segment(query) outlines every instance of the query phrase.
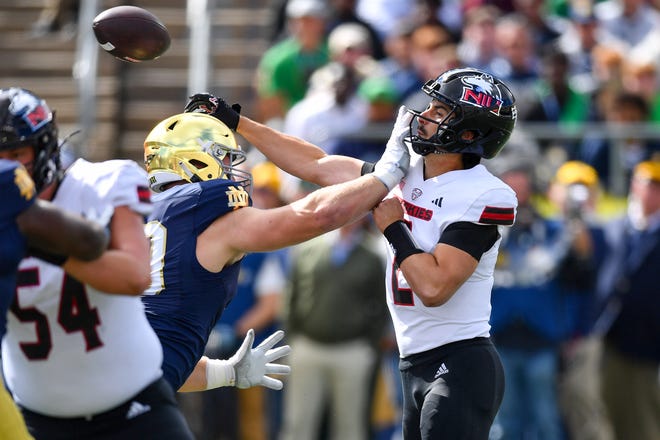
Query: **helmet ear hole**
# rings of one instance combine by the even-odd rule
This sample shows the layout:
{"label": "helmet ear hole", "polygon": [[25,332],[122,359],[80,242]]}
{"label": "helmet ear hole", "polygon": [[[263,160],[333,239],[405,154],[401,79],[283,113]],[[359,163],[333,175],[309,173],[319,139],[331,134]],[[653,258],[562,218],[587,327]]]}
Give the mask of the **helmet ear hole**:
{"label": "helmet ear hole", "polygon": [[466,143],[471,143],[477,136],[477,134],[472,130],[464,130],[460,132],[459,137],[460,141]]}
{"label": "helmet ear hole", "polygon": [[207,167],[207,163],[206,165],[204,162],[194,159],[192,159],[188,162],[196,168],[198,169],[202,169]]}

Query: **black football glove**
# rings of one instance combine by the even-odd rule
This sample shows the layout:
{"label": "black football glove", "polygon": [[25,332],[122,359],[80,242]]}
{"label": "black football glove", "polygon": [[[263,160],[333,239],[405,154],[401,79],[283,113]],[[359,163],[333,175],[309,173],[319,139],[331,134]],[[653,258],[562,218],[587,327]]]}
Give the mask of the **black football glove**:
{"label": "black football glove", "polygon": [[225,100],[208,93],[200,93],[189,97],[189,100],[184,109],[184,112],[200,112],[209,114],[216,118],[233,130],[237,128],[240,116],[241,106],[236,103],[230,106]]}

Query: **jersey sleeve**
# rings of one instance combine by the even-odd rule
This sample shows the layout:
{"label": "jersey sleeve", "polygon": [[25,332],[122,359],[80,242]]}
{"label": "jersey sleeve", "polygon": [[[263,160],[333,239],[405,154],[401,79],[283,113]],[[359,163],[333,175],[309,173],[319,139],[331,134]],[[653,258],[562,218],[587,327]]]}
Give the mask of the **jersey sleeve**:
{"label": "jersey sleeve", "polygon": [[13,218],[30,207],[36,201],[36,192],[34,184],[27,171],[19,162],[1,160],[0,163],[0,186],[2,189],[3,199],[3,217]]}
{"label": "jersey sleeve", "polygon": [[211,223],[216,219],[226,213],[251,205],[251,200],[248,193],[239,185],[227,180],[211,180],[200,183],[201,191],[196,204],[196,215],[195,227],[200,233]]}
{"label": "jersey sleeve", "polygon": [[499,233],[496,225],[485,225],[468,222],[458,222],[450,225],[444,230],[440,238],[439,243],[444,243],[462,250],[469,254],[478,261],[480,260],[482,255],[495,244],[499,237]]}
{"label": "jersey sleeve", "polygon": [[134,162],[129,160],[115,160],[113,161],[107,161],[111,171],[102,179],[98,183],[99,194],[108,202],[115,206],[127,206],[132,210],[146,217],[152,210],[151,195],[148,185],[148,176],[146,172]]}
{"label": "jersey sleeve", "polygon": [[514,192],[507,188],[496,188],[484,192],[478,195],[459,221],[466,221],[484,225],[512,226],[515,220],[517,205],[517,200]]}

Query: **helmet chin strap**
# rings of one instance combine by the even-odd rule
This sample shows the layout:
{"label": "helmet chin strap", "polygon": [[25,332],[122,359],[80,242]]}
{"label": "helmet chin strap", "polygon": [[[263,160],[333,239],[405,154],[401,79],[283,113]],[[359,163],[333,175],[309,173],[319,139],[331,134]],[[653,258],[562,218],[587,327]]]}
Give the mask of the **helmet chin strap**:
{"label": "helmet chin strap", "polygon": [[438,131],[435,135],[428,139],[426,139],[416,136],[417,140],[414,142],[418,144],[417,148],[412,148],[415,152],[423,156],[430,154],[451,154],[452,152],[442,148],[438,142],[434,142],[433,138],[439,139],[444,134]]}

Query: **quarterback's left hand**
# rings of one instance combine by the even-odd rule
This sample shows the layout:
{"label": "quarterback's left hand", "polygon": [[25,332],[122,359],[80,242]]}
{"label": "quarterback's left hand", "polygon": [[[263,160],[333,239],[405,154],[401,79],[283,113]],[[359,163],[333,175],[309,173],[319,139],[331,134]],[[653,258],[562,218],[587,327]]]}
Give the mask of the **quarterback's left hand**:
{"label": "quarterback's left hand", "polygon": [[283,384],[281,380],[271,378],[266,374],[277,374],[286,375],[290,373],[290,367],[286,365],[270,363],[289,354],[291,350],[289,345],[273,348],[276,344],[284,338],[285,332],[280,330],[271,335],[258,346],[255,348],[251,348],[254,341],[254,330],[250,328],[241,346],[235,354],[228,360],[234,366],[235,374],[235,386],[238,388],[249,388],[257,385],[261,385],[270,389],[279,390],[283,388]]}
{"label": "quarterback's left hand", "polygon": [[373,209],[373,220],[378,228],[382,233],[391,224],[404,218],[404,212],[401,200],[395,197],[391,197],[383,200]]}

